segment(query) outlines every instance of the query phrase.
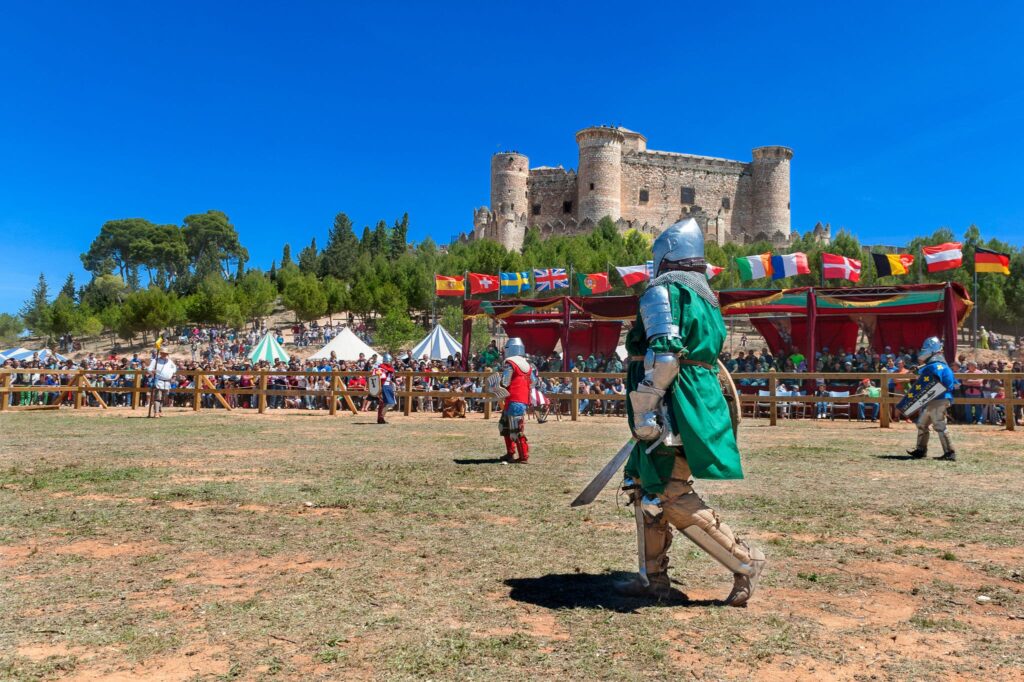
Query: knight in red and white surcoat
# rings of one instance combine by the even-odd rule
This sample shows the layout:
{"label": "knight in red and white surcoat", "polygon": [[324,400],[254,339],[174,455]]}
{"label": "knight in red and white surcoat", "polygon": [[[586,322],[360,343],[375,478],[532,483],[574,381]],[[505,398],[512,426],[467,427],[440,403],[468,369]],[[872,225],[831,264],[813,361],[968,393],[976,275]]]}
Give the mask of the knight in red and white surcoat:
{"label": "knight in red and white surcoat", "polygon": [[533,369],[526,355],[525,347],[521,339],[513,337],[508,340],[505,347],[505,357],[500,384],[508,393],[499,422],[499,432],[504,438],[506,449],[505,461],[525,464],[528,460],[528,444],[524,429],[533,381]]}

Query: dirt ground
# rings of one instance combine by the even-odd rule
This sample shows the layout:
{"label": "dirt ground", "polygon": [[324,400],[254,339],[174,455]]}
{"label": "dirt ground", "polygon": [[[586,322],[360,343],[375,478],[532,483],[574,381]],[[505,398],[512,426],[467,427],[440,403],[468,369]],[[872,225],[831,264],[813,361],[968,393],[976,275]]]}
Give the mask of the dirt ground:
{"label": "dirt ground", "polygon": [[146,420],[141,413],[64,412],[0,414],[0,679],[135,680],[522,679],[726,679],[793,680],[1024,679],[1024,507],[1020,499],[1024,468],[1024,435],[985,427],[954,427],[960,462],[908,461],[902,456],[913,440],[912,427],[806,421],[771,428],[763,421],[747,421],[740,434],[747,479],[698,484],[703,495],[740,534],[765,550],[770,560],[759,591],[746,609],[723,607],[731,577],[679,536],[672,549],[676,594],[666,604],[617,598],[609,585],[635,566],[634,520],[610,486],[590,508],[570,509],[568,504],[628,436],[623,419],[599,417],[529,426],[533,454],[529,466],[501,465],[496,421],[395,416],[388,426],[376,426],[369,415],[170,413],[164,420]]}

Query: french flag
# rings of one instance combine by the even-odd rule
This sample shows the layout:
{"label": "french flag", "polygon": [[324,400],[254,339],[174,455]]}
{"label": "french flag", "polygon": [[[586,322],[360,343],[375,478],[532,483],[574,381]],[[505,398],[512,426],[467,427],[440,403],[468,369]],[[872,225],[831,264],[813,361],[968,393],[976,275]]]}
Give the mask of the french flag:
{"label": "french flag", "polygon": [[927,272],[932,273],[959,268],[962,263],[962,244],[959,242],[951,242],[932,246],[926,246],[922,248],[926,264]]}
{"label": "french flag", "polygon": [[789,254],[771,256],[771,271],[773,280],[781,279],[802,274],[810,274],[807,258],[805,253],[799,252]]}

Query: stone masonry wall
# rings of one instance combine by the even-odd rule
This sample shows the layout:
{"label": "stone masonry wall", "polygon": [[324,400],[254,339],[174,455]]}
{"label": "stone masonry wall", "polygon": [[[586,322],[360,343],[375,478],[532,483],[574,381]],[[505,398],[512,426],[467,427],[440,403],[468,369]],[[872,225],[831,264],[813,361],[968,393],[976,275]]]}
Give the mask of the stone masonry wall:
{"label": "stone masonry wall", "polygon": [[[575,173],[559,168],[530,169],[528,185],[529,203],[527,213],[527,220],[530,225],[536,225],[574,218],[577,210],[576,201],[577,190]],[[565,202],[571,202],[569,214],[564,212]],[[540,213],[535,213],[535,207],[539,207]]]}

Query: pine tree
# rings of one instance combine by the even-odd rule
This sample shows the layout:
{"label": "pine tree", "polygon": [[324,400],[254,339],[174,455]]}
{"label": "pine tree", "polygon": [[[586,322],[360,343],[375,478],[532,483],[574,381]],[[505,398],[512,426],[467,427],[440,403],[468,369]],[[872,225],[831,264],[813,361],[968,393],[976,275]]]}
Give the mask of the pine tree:
{"label": "pine tree", "polygon": [[390,236],[390,259],[396,260],[405,253],[407,248],[408,226],[409,218],[406,212],[401,219],[396,221]]}
{"label": "pine tree", "polygon": [[64,295],[73,302],[76,302],[77,290],[76,290],[74,274],[73,273],[69,273],[58,295]]}
{"label": "pine tree", "polygon": [[302,272],[308,274],[317,274],[319,271],[319,262],[320,258],[317,247],[315,236],[310,245],[299,252],[298,265]]}
{"label": "pine tree", "polygon": [[20,315],[26,327],[34,333],[39,335],[48,333],[49,323],[49,315],[48,286],[44,274],[41,272],[36,286],[33,290],[31,296],[25,303],[20,311]]}
{"label": "pine tree", "polygon": [[290,244],[286,243],[283,248],[281,260],[281,269],[288,265],[292,263],[291,254]]}
{"label": "pine tree", "polygon": [[343,280],[348,279],[351,274],[354,262],[358,258],[360,246],[359,241],[354,232],[351,221],[345,213],[338,213],[335,217],[333,226],[330,232],[327,244],[321,255],[320,264],[320,275],[325,276],[330,275]]}

